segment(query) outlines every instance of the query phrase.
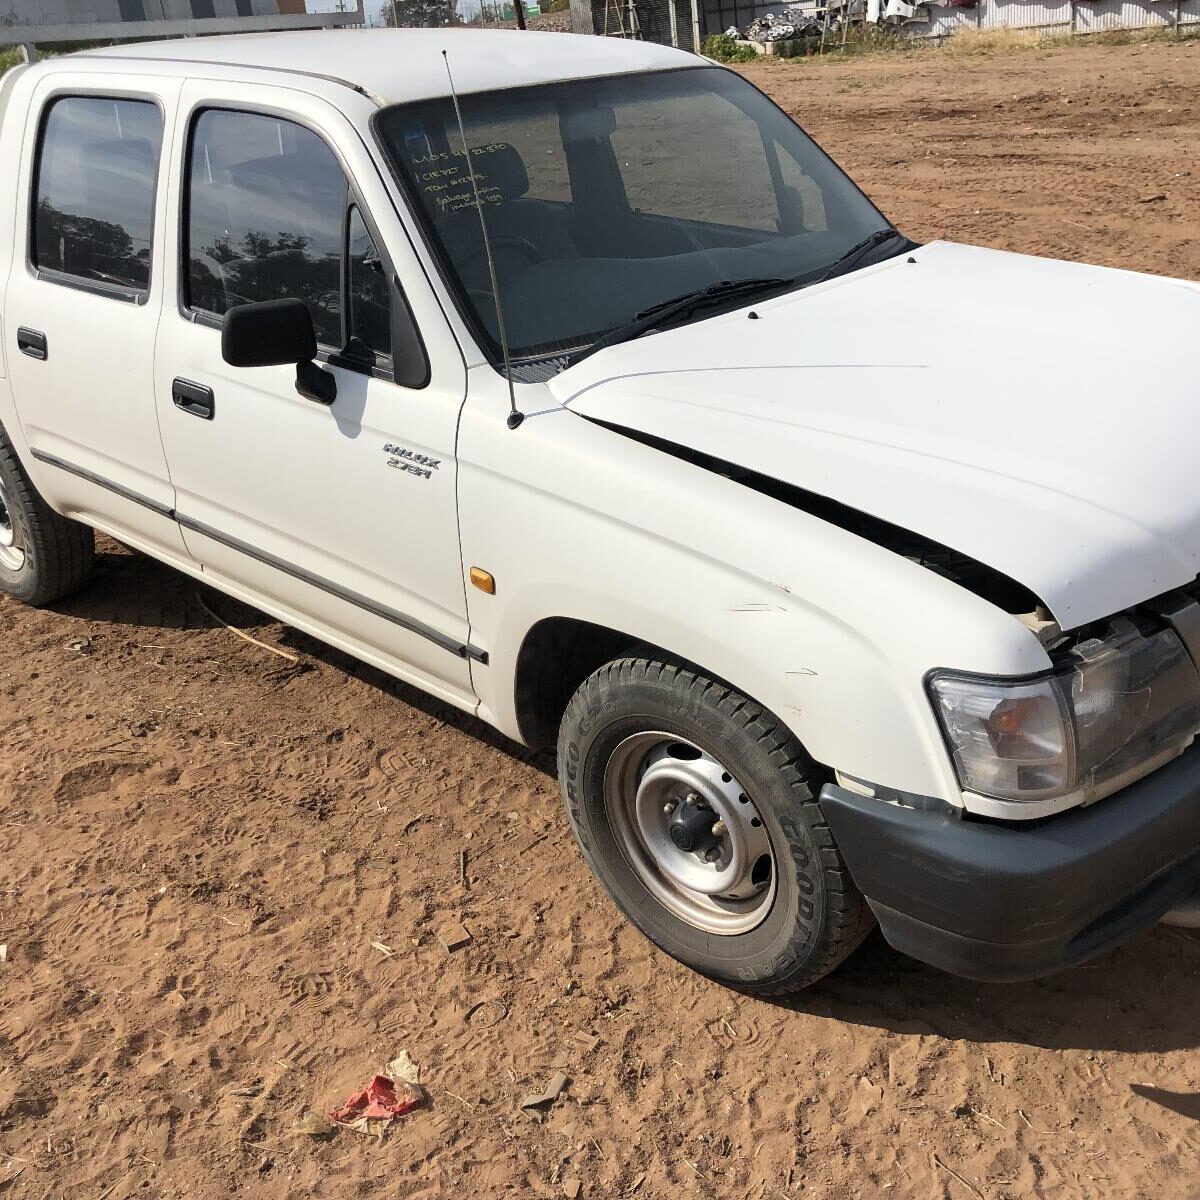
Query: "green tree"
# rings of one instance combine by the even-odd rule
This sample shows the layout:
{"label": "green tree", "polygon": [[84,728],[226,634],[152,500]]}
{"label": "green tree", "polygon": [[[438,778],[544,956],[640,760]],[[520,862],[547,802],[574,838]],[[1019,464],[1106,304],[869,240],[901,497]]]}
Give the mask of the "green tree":
{"label": "green tree", "polygon": [[440,27],[459,23],[455,11],[454,0],[384,0],[379,12],[379,19],[384,26],[405,28],[424,27]]}

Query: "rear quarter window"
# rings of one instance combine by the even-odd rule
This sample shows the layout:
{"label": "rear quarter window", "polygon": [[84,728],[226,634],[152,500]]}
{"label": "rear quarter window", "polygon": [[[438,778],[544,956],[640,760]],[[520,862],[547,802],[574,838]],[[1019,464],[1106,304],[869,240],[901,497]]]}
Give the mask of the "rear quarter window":
{"label": "rear quarter window", "polygon": [[162,137],[162,115],[159,107],[150,101],[95,97],[67,97],[51,102],[43,120],[34,186],[32,263],[37,269],[119,291],[143,292],[149,287],[156,188]]}

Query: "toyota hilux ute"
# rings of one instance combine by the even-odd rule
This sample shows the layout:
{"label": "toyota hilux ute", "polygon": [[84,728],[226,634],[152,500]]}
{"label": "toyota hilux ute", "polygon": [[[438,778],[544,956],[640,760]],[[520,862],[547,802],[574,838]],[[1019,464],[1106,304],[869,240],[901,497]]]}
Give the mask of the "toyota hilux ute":
{"label": "toyota hilux ute", "polygon": [[[483,31],[332,31],[120,45],[14,69],[0,85],[0,588],[18,601],[47,606],[87,581],[97,529],[478,716],[521,744],[556,748],[567,823],[615,905],[663,950],[708,976],[758,994],[793,992],[830,972],[876,925],[897,949],[968,978],[1018,980],[1079,963],[1163,919],[1195,922],[1200,875],[1200,649],[1200,382],[1193,351],[1200,310],[1196,283],[904,237],[788,115],[737,73],[677,50],[601,38]],[[930,331],[929,316],[974,313],[949,336]]]}

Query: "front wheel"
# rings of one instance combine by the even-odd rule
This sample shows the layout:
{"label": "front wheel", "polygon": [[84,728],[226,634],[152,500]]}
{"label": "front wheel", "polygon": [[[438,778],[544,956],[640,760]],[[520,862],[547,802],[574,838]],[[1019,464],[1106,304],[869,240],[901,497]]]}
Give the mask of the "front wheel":
{"label": "front wheel", "polygon": [[560,781],[573,831],[592,870],[627,917],[668,954],[709,977],[758,994],[780,994],[803,989],[834,969],[862,940],[874,924],[867,904],[853,883],[817,804],[820,774],[797,741],[777,718],[739,693],[679,661],[632,656],[609,663],[585,680],[566,709],[559,740]]}

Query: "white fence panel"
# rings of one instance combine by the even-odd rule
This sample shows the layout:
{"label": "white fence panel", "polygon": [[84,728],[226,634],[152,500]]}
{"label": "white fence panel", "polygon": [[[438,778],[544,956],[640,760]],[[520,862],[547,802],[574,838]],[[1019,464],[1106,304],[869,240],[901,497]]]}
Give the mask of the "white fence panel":
{"label": "white fence panel", "polygon": [[979,23],[982,28],[996,28],[1007,27],[1017,29],[1061,27],[1069,30],[1073,14],[1071,0],[1034,0],[1030,3],[1023,0],[981,0],[981,18]]}
{"label": "white fence panel", "polygon": [[1143,28],[1160,28],[1173,24],[1175,13],[1174,0],[1098,0],[1098,2],[1081,2],[1077,4],[1076,19],[1076,30],[1081,33],[1093,33],[1108,30]]}
{"label": "white fence panel", "polygon": [[964,29],[972,29],[976,27],[978,20],[977,10],[941,5],[931,5],[931,20],[925,24],[915,24],[903,27],[903,32],[907,36],[944,38]]}

